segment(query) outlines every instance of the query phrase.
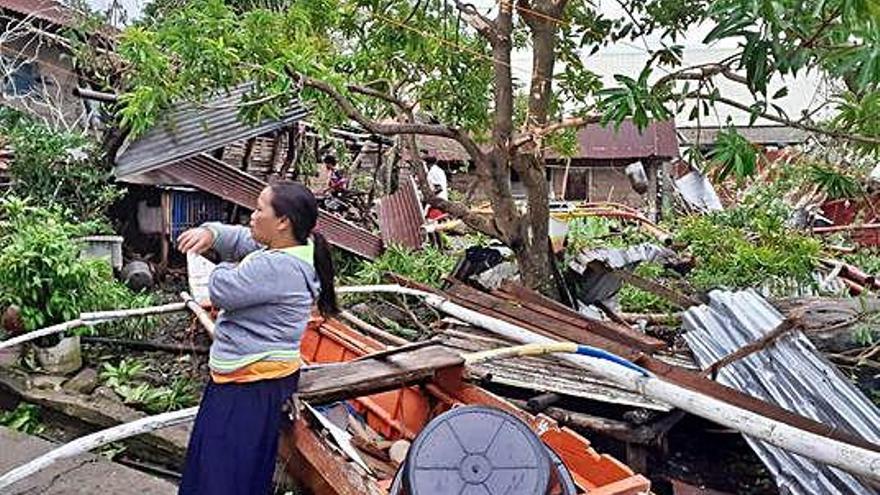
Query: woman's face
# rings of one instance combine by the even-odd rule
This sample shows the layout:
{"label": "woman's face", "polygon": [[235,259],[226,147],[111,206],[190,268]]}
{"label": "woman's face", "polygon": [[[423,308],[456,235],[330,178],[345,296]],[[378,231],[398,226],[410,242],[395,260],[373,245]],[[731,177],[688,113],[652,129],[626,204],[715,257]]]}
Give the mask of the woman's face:
{"label": "woman's face", "polygon": [[288,221],[285,217],[279,217],[275,212],[272,206],[272,191],[270,187],[266,187],[262,191],[257,200],[257,207],[253,212],[250,219],[250,227],[253,239],[260,243],[269,246],[273,245],[272,241],[284,235],[285,231],[289,228]]}

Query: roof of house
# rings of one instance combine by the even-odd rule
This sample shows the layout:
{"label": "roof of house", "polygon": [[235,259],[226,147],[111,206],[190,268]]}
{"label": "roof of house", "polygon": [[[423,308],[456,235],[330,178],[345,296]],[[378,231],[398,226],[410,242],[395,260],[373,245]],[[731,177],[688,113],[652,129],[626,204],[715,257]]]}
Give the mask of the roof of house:
{"label": "roof of house", "polygon": [[[254,176],[229,165],[205,153],[201,153],[184,159],[155,168],[145,173],[128,176],[125,180],[141,184],[160,185],[186,185],[196,187],[211,194],[249,209],[254,209],[260,192],[266,186],[266,182]],[[381,254],[383,245],[380,237],[361,227],[323,210],[319,212],[317,230],[323,234],[331,244],[368,259],[373,259]]]}
{"label": "roof of house", "polygon": [[4,9],[12,11],[24,16],[28,16],[62,26],[69,27],[75,24],[77,17],[75,10],[55,0],[0,0],[0,9]]}
{"label": "roof of house", "polygon": [[222,147],[236,141],[247,139],[287,126],[304,118],[310,112],[298,101],[293,101],[278,119],[267,118],[255,124],[242,121],[238,114],[242,100],[252,86],[248,83],[215,95],[201,102],[186,102],[179,104],[165,116],[161,122],[138,138],[128,140],[117,153],[115,173],[117,177],[140,174],[179,160]]}
{"label": "roof of house", "polygon": [[[652,122],[645,128],[640,130],[632,121],[623,121],[617,129],[612,123],[604,127],[598,124],[590,124],[580,129],[577,134],[578,146],[577,153],[571,158],[585,160],[613,160],[655,158],[663,158],[667,159],[679,156],[675,124],[673,121]],[[560,158],[559,154],[552,151],[548,153],[548,158]]]}
{"label": "roof of house", "polygon": [[[747,127],[736,127],[736,131],[751,143],[763,145],[786,145],[802,143],[809,136],[809,132],[786,126],[759,125]],[[714,127],[691,127],[679,128],[678,132],[681,136],[684,143],[689,144],[713,145],[718,134],[724,128]]]}

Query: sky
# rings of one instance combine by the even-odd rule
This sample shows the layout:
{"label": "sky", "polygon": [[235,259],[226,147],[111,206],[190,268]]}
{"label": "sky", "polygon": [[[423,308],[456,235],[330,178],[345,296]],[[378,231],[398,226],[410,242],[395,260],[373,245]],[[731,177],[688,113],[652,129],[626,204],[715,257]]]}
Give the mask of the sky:
{"label": "sky", "polygon": [[[657,34],[642,39],[622,42],[604,48],[586,60],[587,67],[602,77],[607,86],[614,86],[613,74],[637,75],[649,57],[649,50],[661,47]],[[770,83],[768,93],[772,94],[784,86],[788,87],[788,96],[778,102],[791,117],[822,102],[827,89],[819,75],[812,73],[784,80],[776,76]],[[719,60],[736,51],[736,41],[729,40],[709,46],[701,42],[711,29],[712,25],[700,25],[692,28],[676,43],[684,46],[684,65],[691,65]],[[710,117],[702,121],[702,125],[723,125],[731,118],[735,124],[746,125],[750,117],[748,113],[719,105]],[[531,54],[527,51],[518,51],[512,55],[513,76],[523,81],[528,81],[531,71]],[[719,81],[719,89],[724,95],[741,102],[750,102],[754,99],[743,86],[729,81]],[[148,0],[116,0],[126,11],[129,19],[136,18]],[[598,0],[599,7],[606,16],[618,17],[625,15],[617,0]],[[491,12],[497,4],[495,0],[474,0],[474,5],[482,12]],[[86,0],[94,8],[104,10],[114,0]],[[695,125],[686,121],[691,107],[687,107],[677,118],[679,126]],[[656,78],[662,77],[662,71],[656,74]],[[759,119],[758,124],[768,122]]]}

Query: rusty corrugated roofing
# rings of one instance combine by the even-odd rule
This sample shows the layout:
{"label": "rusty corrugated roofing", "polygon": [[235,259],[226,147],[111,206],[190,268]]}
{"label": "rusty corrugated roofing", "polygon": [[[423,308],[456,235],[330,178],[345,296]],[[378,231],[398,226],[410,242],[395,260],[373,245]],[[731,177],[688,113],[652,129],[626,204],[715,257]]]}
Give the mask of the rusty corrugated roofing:
{"label": "rusty corrugated roofing", "polygon": [[238,113],[242,98],[251,88],[252,84],[243,84],[229,91],[210,98],[203,102],[187,102],[180,104],[165,117],[163,121],[138,138],[127,142],[117,153],[115,175],[119,177],[143,173],[179,160],[216,149],[236,141],[248,139],[289,125],[304,118],[309,112],[300,102],[294,101],[284,112],[279,119],[267,119],[257,124],[249,124],[240,119]]}
{"label": "rusty corrugated roofing", "polygon": [[[642,132],[630,121],[624,121],[616,131],[613,124],[603,127],[598,124],[591,124],[579,130],[577,135],[578,143],[578,153],[572,158],[587,160],[605,160],[659,158],[671,158],[679,156],[676,129],[673,121],[651,122]],[[549,151],[548,158],[559,158],[558,154]]]}
{"label": "rusty corrugated roofing", "polygon": [[348,251],[368,259],[374,259],[380,255],[383,249],[383,244],[381,238],[358,226],[337,216],[321,210],[316,230],[322,234],[330,243]]}
{"label": "rusty corrugated roofing", "polygon": [[[260,179],[227,164],[209,155],[202,153],[136,176],[128,176],[133,182],[151,184],[184,184],[193,186],[249,209],[254,209],[259,195],[267,183]],[[316,229],[324,235],[330,243],[337,247],[372,260],[381,253],[383,246],[380,238],[367,230],[324,211],[320,211]]]}
{"label": "rusty corrugated roofing", "polygon": [[414,181],[409,177],[402,181],[401,186],[396,192],[381,199],[378,208],[378,218],[382,239],[386,245],[391,244],[396,244],[413,249],[419,249],[422,244],[422,236],[421,227],[424,220]]}

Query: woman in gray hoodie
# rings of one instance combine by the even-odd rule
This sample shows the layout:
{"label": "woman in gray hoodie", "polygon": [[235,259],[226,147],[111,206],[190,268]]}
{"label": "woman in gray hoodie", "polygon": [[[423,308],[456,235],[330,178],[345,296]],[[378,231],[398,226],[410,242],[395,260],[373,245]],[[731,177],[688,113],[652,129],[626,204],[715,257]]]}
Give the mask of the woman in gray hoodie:
{"label": "woman in gray hoodie", "polygon": [[179,494],[269,494],[276,459],[283,403],[295,391],[300,364],[299,344],[314,306],[325,316],[337,312],[329,245],[320,234],[313,232],[318,216],[317,202],[311,191],[299,183],[280,182],[263,189],[248,227],[209,223],[179,235],[178,246],[181,251],[201,253],[213,248],[222,260],[209,277],[209,294],[212,305],[220,309],[210,353],[211,380],[205,390],[190,441]]}

